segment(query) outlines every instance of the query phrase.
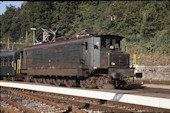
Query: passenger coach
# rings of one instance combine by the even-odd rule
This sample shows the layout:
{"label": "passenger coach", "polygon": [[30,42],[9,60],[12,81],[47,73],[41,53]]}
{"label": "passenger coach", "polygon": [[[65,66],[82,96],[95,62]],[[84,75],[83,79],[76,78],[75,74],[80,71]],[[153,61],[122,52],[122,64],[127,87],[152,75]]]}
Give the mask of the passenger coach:
{"label": "passenger coach", "polygon": [[[20,57],[20,51],[7,51],[3,52],[4,51],[0,52],[0,72],[1,80],[3,76],[6,80],[7,78],[14,79],[15,79],[17,73],[20,73],[20,61],[19,63],[20,59],[19,61]],[[18,59],[18,64],[17,62]]]}

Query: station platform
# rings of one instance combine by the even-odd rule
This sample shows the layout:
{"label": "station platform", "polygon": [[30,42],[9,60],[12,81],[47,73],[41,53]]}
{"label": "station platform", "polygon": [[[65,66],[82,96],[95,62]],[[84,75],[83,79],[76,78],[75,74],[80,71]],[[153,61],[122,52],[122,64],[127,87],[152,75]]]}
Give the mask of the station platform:
{"label": "station platform", "polygon": [[[109,89],[111,90],[92,89],[82,89],[79,87],[70,88],[64,87],[56,87],[56,86],[33,83],[19,82],[0,81],[0,86],[15,88],[25,89],[30,90],[40,91],[54,93],[60,94],[77,96],[84,97],[100,99],[105,100],[115,101],[127,103],[142,105],[150,106],[155,107],[170,109],[170,96],[169,89],[162,89],[162,90],[166,90],[162,93],[160,89],[157,90],[155,89],[156,92],[153,91],[153,89],[145,88],[141,89],[123,90]],[[165,91],[167,90],[169,91]]]}

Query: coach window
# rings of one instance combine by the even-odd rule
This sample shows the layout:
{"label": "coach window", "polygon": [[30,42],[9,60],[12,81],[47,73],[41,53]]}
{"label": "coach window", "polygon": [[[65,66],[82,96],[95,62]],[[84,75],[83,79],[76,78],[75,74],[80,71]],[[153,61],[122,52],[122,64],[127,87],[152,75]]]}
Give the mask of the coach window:
{"label": "coach window", "polygon": [[8,61],[9,61],[8,66],[12,66],[12,60],[9,56]]}
{"label": "coach window", "polygon": [[0,58],[0,66],[3,66],[3,58]]}
{"label": "coach window", "polygon": [[9,65],[8,64],[8,59],[5,57],[4,63],[5,61],[5,66]]}
{"label": "coach window", "polygon": [[5,58],[2,58],[2,66],[5,66]]}

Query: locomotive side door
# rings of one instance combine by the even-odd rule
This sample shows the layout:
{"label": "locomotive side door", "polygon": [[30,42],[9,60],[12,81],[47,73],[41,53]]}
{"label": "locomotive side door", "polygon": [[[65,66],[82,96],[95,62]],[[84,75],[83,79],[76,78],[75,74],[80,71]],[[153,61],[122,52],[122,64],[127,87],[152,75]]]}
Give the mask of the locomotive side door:
{"label": "locomotive side door", "polygon": [[93,37],[93,44],[92,48],[93,54],[93,59],[92,57],[93,61],[93,66],[96,67],[100,67],[100,37]]}
{"label": "locomotive side door", "polygon": [[91,67],[100,67],[100,37],[92,37],[88,39],[85,39],[84,41],[83,56],[83,60],[85,60],[85,65],[87,65]]}

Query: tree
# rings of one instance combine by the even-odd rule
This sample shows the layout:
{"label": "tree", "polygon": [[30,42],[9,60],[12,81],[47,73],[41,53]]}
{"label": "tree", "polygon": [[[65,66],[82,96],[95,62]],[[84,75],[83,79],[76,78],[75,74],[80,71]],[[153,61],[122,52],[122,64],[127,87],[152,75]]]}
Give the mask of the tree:
{"label": "tree", "polygon": [[15,16],[16,15],[16,11],[17,9],[13,6],[11,5],[6,7],[6,11],[4,15],[3,13],[1,16],[1,32],[2,36],[6,36],[11,34],[11,30],[12,20]]}

